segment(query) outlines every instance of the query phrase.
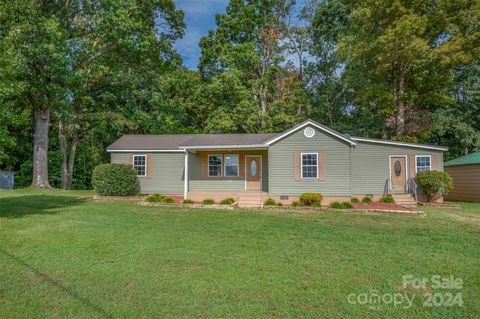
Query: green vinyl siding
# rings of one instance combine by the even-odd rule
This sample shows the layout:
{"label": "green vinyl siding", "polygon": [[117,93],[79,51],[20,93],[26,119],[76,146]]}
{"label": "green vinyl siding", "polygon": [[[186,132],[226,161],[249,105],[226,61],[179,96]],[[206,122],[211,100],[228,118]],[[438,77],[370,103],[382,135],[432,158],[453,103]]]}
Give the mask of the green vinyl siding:
{"label": "green vinyl siding", "polygon": [[435,151],[424,149],[399,146],[364,142],[357,142],[356,146],[352,151],[352,194],[383,194],[385,188],[386,182],[390,175],[389,166],[390,161],[389,156],[402,155],[407,155],[406,167],[407,169],[407,178],[410,178],[410,154],[421,155],[431,155],[436,154],[437,162],[437,170],[443,171],[443,153],[440,151]]}
{"label": "green vinyl siding", "polygon": [[[316,133],[313,138],[308,138],[303,135],[304,129],[299,130],[271,145],[269,149],[269,193],[273,195],[298,195],[305,192],[318,192],[323,195],[332,196],[350,196],[350,148],[349,144],[313,127]],[[294,157],[295,151],[306,152],[312,152],[325,151],[325,180],[310,180],[306,179],[295,181],[295,167]]]}
{"label": "green vinyl siding", "polygon": [[[204,177],[202,171],[203,167],[202,162],[202,153],[189,153],[189,191],[245,191],[245,176],[233,177]],[[262,155],[262,191],[268,192],[268,152],[265,150],[253,150],[249,151],[243,151],[246,156],[251,155]],[[221,155],[226,154],[238,154],[238,151],[223,151],[209,151],[208,154],[217,154]]]}
{"label": "green vinyl siding", "polygon": [[[138,177],[139,185],[139,191],[148,194],[154,193],[165,194],[183,194],[184,190],[184,184],[183,180],[184,174],[184,153],[150,153],[152,157],[151,162],[150,160],[152,166],[151,171],[152,176],[150,178],[142,177]],[[128,153],[116,153],[111,153],[111,162],[127,164],[128,162]],[[131,153],[141,155],[146,153]]]}

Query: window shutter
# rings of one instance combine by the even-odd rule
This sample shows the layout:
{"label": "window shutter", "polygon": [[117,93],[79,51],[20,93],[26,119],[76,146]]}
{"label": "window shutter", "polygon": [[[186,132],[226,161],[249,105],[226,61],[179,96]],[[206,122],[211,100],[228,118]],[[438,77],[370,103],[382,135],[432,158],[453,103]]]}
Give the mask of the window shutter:
{"label": "window shutter", "polygon": [[208,153],[204,152],[206,153],[202,153],[202,174],[203,178],[208,178]]}
{"label": "window shutter", "polygon": [[325,160],[325,152],[323,151],[318,151],[318,175],[317,179],[320,180],[324,181],[325,179],[325,173],[326,169]]}
{"label": "window shutter", "polygon": [[245,156],[244,152],[239,152],[239,177],[244,177],[245,175]]}
{"label": "window shutter", "polygon": [[301,180],[301,152],[299,151],[295,151],[294,154],[294,180],[297,181]]}
{"label": "window shutter", "polygon": [[431,170],[433,171],[437,171],[438,169],[438,155],[436,154],[431,154]]}
{"label": "window shutter", "polygon": [[146,156],[146,163],[147,167],[146,176],[147,178],[151,178],[152,176],[152,153],[147,153]]}
{"label": "window shutter", "polygon": [[127,164],[129,165],[133,165],[133,155],[132,153],[128,153]]}
{"label": "window shutter", "polygon": [[410,178],[414,178],[416,177],[416,173],[415,169],[416,163],[415,164],[416,159],[415,158],[415,154],[410,154],[409,157],[409,168]]}

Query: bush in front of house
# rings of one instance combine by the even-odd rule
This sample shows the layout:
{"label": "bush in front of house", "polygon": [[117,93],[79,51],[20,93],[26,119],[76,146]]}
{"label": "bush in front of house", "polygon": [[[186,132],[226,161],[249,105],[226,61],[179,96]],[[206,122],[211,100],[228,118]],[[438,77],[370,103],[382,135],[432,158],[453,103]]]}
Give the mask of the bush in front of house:
{"label": "bush in front of house", "polygon": [[320,208],[321,208],[321,202],[316,202],[312,203],[311,207]]}
{"label": "bush in front of house", "polygon": [[422,188],[424,194],[426,195],[429,202],[435,201],[437,199],[445,196],[451,191],[453,187],[453,183],[452,179],[447,172],[434,171],[430,171],[428,172],[421,172],[417,173],[417,181],[418,185]]}
{"label": "bush in front of house", "polygon": [[146,199],[147,202],[163,202],[163,201],[165,197],[159,194],[151,194],[153,195],[149,195]]}
{"label": "bush in front of house", "polygon": [[293,201],[291,205],[293,207],[301,207],[302,205],[300,201]]}
{"label": "bush in front of house", "polygon": [[275,206],[277,204],[275,200],[271,198],[268,198],[268,199],[264,201],[264,206]]}
{"label": "bush in front of house", "polygon": [[175,201],[173,198],[168,197],[164,197],[162,201],[164,203],[172,204],[176,202]]}
{"label": "bush in front of house", "polygon": [[184,201],[183,199],[183,204],[192,204],[195,202],[193,200],[189,199],[185,199]]}
{"label": "bush in front of house", "polygon": [[349,209],[353,208],[353,205],[349,202],[345,202],[347,201],[341,202],[335,201],[331,203],[330,203],[329,207],[331,208],[338,209]]}
{"label": "bush in front of house", "polygon": [[101,164],[94,168],[92,175],[92,184],[96,193],[97,194],[103,196],[126,196],[130,195],[135,191],[137,183],[137,174],[135,170],[131,165],[121,164]]}
{"label": "bush in front of house", "polygon": [[392,195],[388,195],[386,196],[382,196],[379,201],[385,203],[395,203],[395,200]]}
{"label": "bush in front of house", "polygon": [[362,203],[364,203],[368,204],[373,202],[371,198],[369,197],[363,197],[362,199]]}
{"label": "bush in front of house", "polygon": [[227,199],[222,200],[220,204],[223,205],[233,205],[231,204],[235,203],[235,199],[231,198],[225,198]]}
{"label": "bush in front of house", "polygon": [[204,199],[202,203],[204,204],[202,205],[212,205],[216,202],[212,199]]}
{"label": "bush in front of house", "polygon": [[280,202],[277,202],[275,206],[276,206],[280,207],[284,205]]}
{"label": "bush in front of house", "polygon": [[359,203],[359,199],[355,197],[351,198],[351,203]]}
{"label": "bush in front of house", "polygon": [[302,193],[299,200],[300,200],[301,204],[305,206],[312,206],[312,204],[317,202],[321,204],[323,197],[321,194],[317,193]]}

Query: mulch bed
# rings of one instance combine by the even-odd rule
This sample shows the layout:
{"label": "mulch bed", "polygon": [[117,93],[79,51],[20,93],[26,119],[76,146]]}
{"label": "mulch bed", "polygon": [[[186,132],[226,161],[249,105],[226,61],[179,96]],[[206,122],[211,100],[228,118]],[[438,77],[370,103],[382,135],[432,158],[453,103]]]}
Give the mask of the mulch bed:
{"label": "mulch bed", "polygon": [[387,211],[412,212],[413,211],[412,209],[398,205],[399,204],[389,203],[377,202],[373,202],[371,203],[357,203],[353,204],[356,209],[378,210]]}

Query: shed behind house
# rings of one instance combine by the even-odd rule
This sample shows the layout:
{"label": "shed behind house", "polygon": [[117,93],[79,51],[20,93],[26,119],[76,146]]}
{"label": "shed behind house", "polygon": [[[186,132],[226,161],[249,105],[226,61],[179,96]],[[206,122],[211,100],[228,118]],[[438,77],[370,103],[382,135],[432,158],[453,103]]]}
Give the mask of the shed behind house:
{"label": "shed behind house", "polygon": [[450,161],[445,163],[445,171],[452,177],[453,183],[453,190],[447,195],[447,199],[451,200],[474,201],[480,202],[480,151],[478,151]]}

